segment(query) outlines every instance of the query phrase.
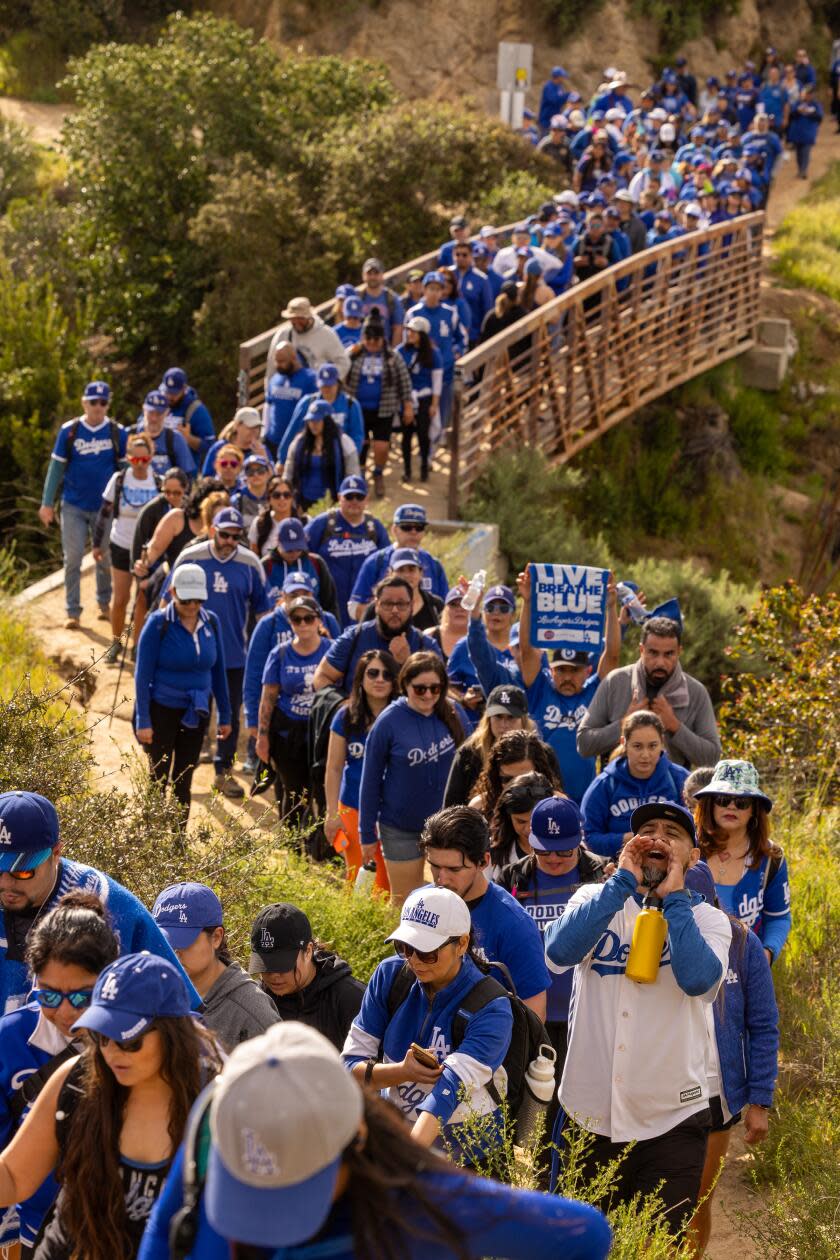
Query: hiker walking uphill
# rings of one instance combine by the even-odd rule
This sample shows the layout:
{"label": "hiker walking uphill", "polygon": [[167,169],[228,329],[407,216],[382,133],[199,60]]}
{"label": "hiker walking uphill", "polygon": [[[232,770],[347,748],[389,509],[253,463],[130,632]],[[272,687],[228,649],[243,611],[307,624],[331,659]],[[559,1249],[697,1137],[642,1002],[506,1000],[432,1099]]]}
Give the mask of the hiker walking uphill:
{"label": "hiker walking uphill", "polygon": [[[66,629],[79,629],[82,610],[80,580],[81,562],[100,507],[103,492],[113,474],[119,469],[126,450],[127,432],[108,416],[107,407],[111,397],[110,387],[103,381],[92,381],[86,385],[82,398],[83,414],[63,424],[59,430],[46,475],[38,517],[46,527],[55,521],[55,500],[61,488],[61,510],[60,519],[64,568],[64,582],[67,616]],[[96,565],[96,595],[99,620],[109,621],[112,587],[109,557],[103,553]]]}

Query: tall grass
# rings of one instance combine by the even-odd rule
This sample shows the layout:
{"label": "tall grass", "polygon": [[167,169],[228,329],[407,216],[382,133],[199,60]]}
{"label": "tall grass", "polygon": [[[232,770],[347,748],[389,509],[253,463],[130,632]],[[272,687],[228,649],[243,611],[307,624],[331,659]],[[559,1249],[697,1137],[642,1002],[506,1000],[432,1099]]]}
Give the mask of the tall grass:
{"label": "tall grass", "polygon": [[807,288],[840,302],[840,269],[836,263],[840,246],[840,163],[834,163],[826,174],[814,184],[807,197],[786,216],[774,239],[775,273],[793,287]]}

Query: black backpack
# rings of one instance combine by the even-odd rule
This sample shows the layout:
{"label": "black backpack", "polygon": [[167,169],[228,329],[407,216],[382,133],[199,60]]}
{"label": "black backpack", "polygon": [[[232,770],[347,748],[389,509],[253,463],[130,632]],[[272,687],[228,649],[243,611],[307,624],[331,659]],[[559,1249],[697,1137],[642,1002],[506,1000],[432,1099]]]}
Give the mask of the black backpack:
{"label": "black backpack", "polygon": [[[122,469],[118,474],[115,484],[112,515],[112,520],[116,520],[119,516],[120,512],[120,501],[123,489],[125,479],[128,469]],[[162,486],[162,479],[157,473],[152,474],[157,491],[160,493]]]}
{"label": "black backpack", "polygon": [[[463,1040],[471,1017],[500,996],[508,997],[513,1015],[513,1025],[510,1044],[503,1062],[508,1082],[506,1101],[509,1121],[514,1124],[526,1094],[526,1071],[530,1062],[537,1057],[541,1046],[553,1046],[544,1024],[537,1014],[518,997],[509,972],[503,964],[491,961],[488,965],[499,970],[507,983],[503,985],[489,975],[484,976],[463,1000],[452,1021],[451,1048],[453,1053]],[[397,974],[388,995],[387,1004],[389,1019],[393,1018],[399,1008],[407,998],[415,980],[413,973],[406,965]],[[485,1087],[495,1103],[501,1105],[502,1100],[492,1078]]]}
{"label": "black backpack", "polygon": [[[122,456],[120,452],[120,427],[114,419],[109,419],[109,434],[112,446],[115,470],[119,468],[122,461]],[[82,419],[75,419],[68,432],[66,462],[69,463],[73,456],[75,444]]]}
{"label": "black backpack", "polygon": [[345,699],[345,694],[336,687],[328,686],[315,692],[308,719],[308,755],[310,770],[310,790],[313,802],[317,803],[321,814],[325,808],[324,782],[331,721],[338,709]]}

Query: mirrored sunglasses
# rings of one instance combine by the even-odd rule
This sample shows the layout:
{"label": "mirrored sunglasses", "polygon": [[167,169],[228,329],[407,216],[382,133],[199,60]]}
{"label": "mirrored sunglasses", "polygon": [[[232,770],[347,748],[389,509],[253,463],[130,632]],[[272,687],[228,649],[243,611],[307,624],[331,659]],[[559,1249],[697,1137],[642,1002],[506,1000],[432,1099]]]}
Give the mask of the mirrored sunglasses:
{"label": "mirrored sunglasses", "polygon": [[66,999],[74,1010],[81,1010],[86,1008],[90,1003],[93,991],[92,987],[65,991],[46,987],[41,987],[33,992],[33,997],[42,1008],[57,1010]]}

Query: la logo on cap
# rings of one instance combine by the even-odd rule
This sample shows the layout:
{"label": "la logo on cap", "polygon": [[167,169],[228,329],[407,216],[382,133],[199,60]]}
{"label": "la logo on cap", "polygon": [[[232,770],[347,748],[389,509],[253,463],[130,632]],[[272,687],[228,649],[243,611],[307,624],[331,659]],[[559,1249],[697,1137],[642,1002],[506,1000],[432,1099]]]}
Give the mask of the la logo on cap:
{"label": "la logo on cap", "polygon": [[561,829],[554,819],[549,817],[547,821],[547,829],[549,833],[556,834],[560,834]]}
{"label": "la logo on cap", "polygon": [[244,1169],[254,1176],[267,1177],[273,1177],[279,1173],[279,1167],[273,1154],[268,1150],[254,1131],[248,1128],[242,1128],[242,1164]]}
{"label": "la logo on cap", "polygon": [[510,704],[510,694],[506,691],[502,691],[500,697],[500,702],[504,704]]}
{"label": "la logo on cap", "polygon": [[12,844],[12,837],[3,820],[0,818],[0,843],[8,845]]}
{"label": "la logo on cap", "polygon": [[113,1000],[117,997],[119,990],[119,985],[115,975],[111,973],[106,978],[103,984],[100,995],[102,999],[108,1001]]}
{"label": "la logo on cap", "polygon": [[273,949],[275,944],[274,936],[268,931],[266,927],[261,928],[261,947],[265,949]]}

